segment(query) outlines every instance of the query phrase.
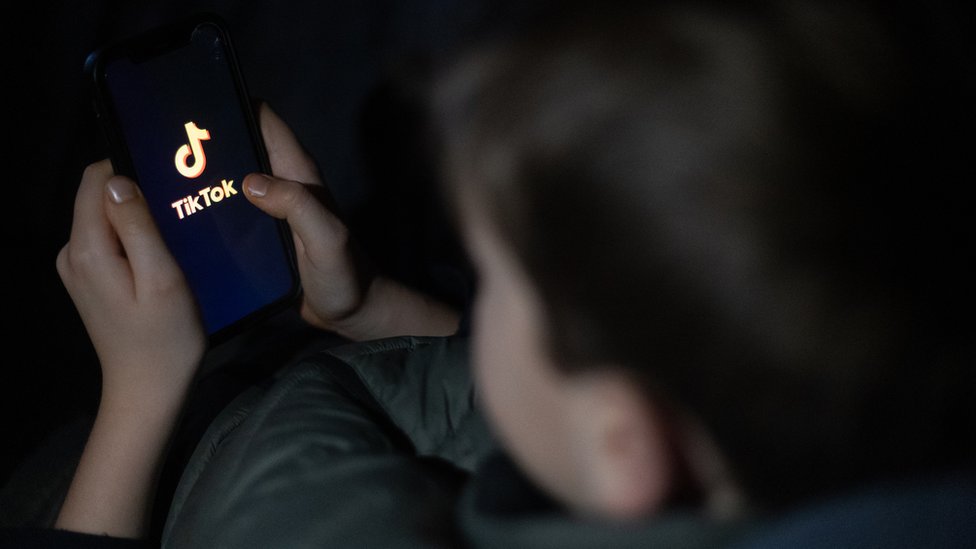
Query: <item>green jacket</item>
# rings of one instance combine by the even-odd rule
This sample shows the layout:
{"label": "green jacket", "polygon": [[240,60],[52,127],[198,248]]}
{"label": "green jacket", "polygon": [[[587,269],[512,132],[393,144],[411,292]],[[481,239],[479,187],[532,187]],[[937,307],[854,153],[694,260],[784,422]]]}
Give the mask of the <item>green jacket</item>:
{"label": "green jacket", "polygon": [[976,547],[976,483],[972,474],[850,495],[778,517],[735,524],[720,524],[704,519],[692,509],[677,511],[628,527],[573,519],[536,491],[498,452],[476,405],[464,338],[418,338],[406,337],[346,346],[317,354],[282,372],[267,390],[254,389],[238,397],[209,428],[193,455],[175,494],[163,535],[163,548],[411,547],[545,548],[606,547],[649,547],[692,548],[730,546],[744,549],[782,547]]}

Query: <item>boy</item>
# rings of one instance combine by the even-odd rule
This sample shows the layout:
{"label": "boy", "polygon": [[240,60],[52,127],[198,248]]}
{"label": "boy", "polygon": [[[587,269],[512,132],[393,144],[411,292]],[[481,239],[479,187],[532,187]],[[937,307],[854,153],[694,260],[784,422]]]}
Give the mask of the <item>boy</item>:
{"label": "boy", "polygon": [[[918,192],[922,167],[906,150],[919,152],[911,94],[875,19],[857,9],[806,3],[750,8],[676,4],[582,10],[470,58],[445,81],[439,99],[449,193],[480,278],[473,318],[473,385],[467,376],[463,340],[410,338],[379,341],[316,356],[284,373],[267,393],[245,395],[216,422],[190,462],[172,507],[162,543],[169,546],[688,546],[967,546],[973,542],[973,384],[971,330],[961,323],[962,261],[945,235],[965,236],[952,204]],[[162,452],[204,346],[183,279],[156,234],[137,189],[102,163],[87,171],[79,192],[74,231],[57,264],[102,360],[105,387],[99,416],[57,524],[61,529],[134,538],[145,534],[145,513]],[[293,227],[304,287],[303,316],[313,324],[361,340],[398,335],[447,335],[458,325],[455,312],[382,277],[362,281],[343,224],[307,191],[318,175],[282,122],[265,108],[261,117],[276,177],[252,175],[243,184],[250,201]],[[502,449],[513,458],[491,457],[470,396],[474,385]]]}

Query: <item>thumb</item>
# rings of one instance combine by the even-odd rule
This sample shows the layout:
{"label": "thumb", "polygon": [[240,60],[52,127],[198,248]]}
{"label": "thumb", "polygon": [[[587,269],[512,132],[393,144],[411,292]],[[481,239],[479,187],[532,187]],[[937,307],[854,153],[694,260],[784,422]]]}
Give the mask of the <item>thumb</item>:
{"label": "thumb", "polygon": [[120,176],[114,176],[105,183],[106,198],[106,215],[117,235],[137,281],[151,279],[158,276],[178,272],[178,267],[163,240],[157,226],[152,218],[145,200],[138,188],[130,179]]}
{"label": "thumb", "polygon": [[254,172],[246,177],[243,184],[245,194],[254,205],[274,217],[286,220],[294,233],[298,250],[309,255],[314,259],[320,253],[330,253],[345,245],[348,234],[346,227],[314,194],[313,187],[299,182],[282,179]]}

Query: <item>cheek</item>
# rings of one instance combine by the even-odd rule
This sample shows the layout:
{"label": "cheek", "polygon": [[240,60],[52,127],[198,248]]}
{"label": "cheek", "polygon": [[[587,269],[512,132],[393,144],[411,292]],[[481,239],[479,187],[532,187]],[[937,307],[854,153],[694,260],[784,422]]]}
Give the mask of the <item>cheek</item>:
{"label": "cheek", "polygon": [[519,418],[523,418],[530,412],[521,410],[524,403],[520,394],[519,373],[525,360],[525,342],[520,340],[520,334],[502,303],[488,291],[480,295],[476,301],[473,322],[473,363],[477,389],[489,418],[501,436],[506,439],[514,435],[522,424]]}
{"label": "cheek", "polygon": [[551,368],[542,352],[532,311],[512,296],[493,292],[491,288],[486,288],[476,302],[473,323],[473,365],[481,401],[496,434],[509,453],[527,474],[545,488],[564,481],[569,464],[564,459],[567,454],[563,407],[559,377]]}

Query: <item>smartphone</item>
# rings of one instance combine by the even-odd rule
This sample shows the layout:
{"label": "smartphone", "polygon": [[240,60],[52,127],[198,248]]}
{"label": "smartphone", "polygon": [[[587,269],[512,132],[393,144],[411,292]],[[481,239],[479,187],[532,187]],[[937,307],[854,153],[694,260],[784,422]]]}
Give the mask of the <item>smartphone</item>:
{"label": "smartphone", "polygon": [[197,301],[206,330],[212,342],[224,339],[242,328],[289,305],[299,294],[299,282],[290,232],[285,224],[261,211],[246,200],[242,187],[243,178],[250,172],[271,173],[267,155],[226,26],[215,15],[200,15],[95,51],[86,60],[86,71],[93,81],[95,110],[103,128],[115,172],[134,179],[145,197],[166,244],[183,271]]}

